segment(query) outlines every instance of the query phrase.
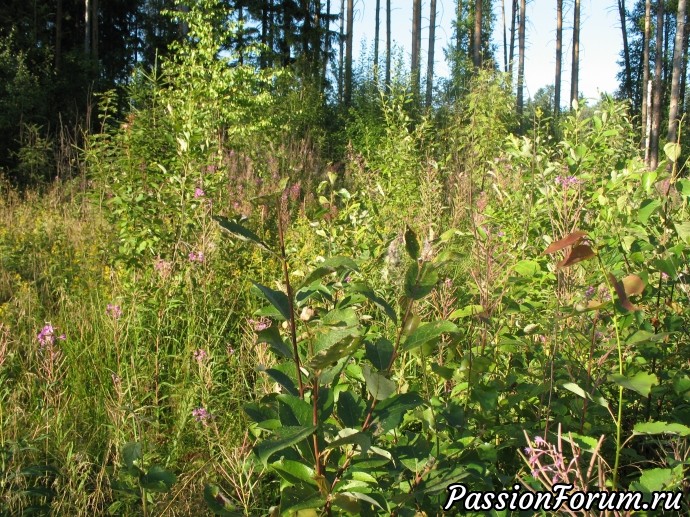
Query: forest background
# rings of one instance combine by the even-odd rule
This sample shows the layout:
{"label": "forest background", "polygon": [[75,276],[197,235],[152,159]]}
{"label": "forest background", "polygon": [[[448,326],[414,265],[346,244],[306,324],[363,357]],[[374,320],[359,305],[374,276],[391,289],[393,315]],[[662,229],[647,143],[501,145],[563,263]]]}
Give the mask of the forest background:
{"label": "forest background", "polygon": [[[690,180],[686,179],[688,26],[685,0],[613,2],[621,44],[617,91],[590,102],[579,94],[581,0],[554,2],[554,82],[528,98],[525,89],[525,57],[529,27],[527,1],[453,1],[452,35],[437,46],[437,0],[405,2],[412,20],[410,49],[393,44],[390,0],[373,0],[374,42],[355,53],[355,0],[193,0],[59,0],[10,3],[0,21],[0,513],[151,515],[379,515],[439,515],[450,483],[463,482],[472,490],[548,490],[561,481],[584,491],[637,490],[648,504],[654,491],[667,490],[687,513],[690,455],[690,356],[688,352],[688,268]],[[436,76],[440,55],[447,65],[448,77]]]}

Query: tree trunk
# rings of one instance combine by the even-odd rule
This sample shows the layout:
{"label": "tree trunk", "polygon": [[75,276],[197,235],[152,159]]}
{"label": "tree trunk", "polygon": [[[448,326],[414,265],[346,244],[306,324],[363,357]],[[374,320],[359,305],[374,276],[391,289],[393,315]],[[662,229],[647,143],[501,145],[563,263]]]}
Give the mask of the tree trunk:
{"label": "tree trunk", "polygon": [[554,91],[554,114],[557,119],[560,113],[561,93],[562,80],[561,76],[562,70],[562,50],[563,28],[563,0],[557,0],[557,20],[556,43],[556,65]]}
{"label": "tree trunk", "polygon": [[501,0],[502,17],[503,31],[503,40],[504,68],[504,72],[508,73],[508,51],[507,34],[507,30],[505,8],[505,0]]}
{"label": "tree trunk", "polygon": [[63,0],[57,0],[56,18],[55,29],[55,57],[54,64],[55,70],[59,70],[61,65],[62,49],[62,39],[63,7]]}
{"label": "tree trunk", "polygon": [[261,9],[261,42],[264,47],[261,51],[260,58],[260,69],[267,69],[267,52],[265,47],[268,45],[268,0],[263,0]]}
{"label": "tree trunk", "polygon": [[524,100],[524,71],[525,49],[525,24],[526,0],[520,0],[520,9],[518,27],[518,67],[517,90],[517,112],[520,125],[522,127],[523,122]]}
{"label": "tree trunk", "polygon": [[411,61],[411,77],[413,94],[418,100],[420,95],[420,61],[421,39],[421,20],[422,22],[421,0],[413,0],[412,38]]}
{"label": "tree trunk", "polygon": [[684,42],[686,0],[678,0],[678,7],[674,48],[671,93],[669,109],[669,118],[667,140],[669,142],[676,142],[677,136],[679,106],[680,86],[680,77],[683,66],[683,57],[685,53]]}
{"label": "tree trunk", "polygon": [[573,105],[579,99],[579,47],[580,25],[580,0],[575,0],[574,5],[573,45],[572,54],[572,64],[571,68],[572,72],[571,87],[570,102],[571,110]]}
{"label": "tree trunk", "polygon": [[629,45],[627,31],[627,17],[626,13],[625,0],[617,0],[622,33],[624,56],[625,79],[624,90],[627,98],[631,99],[633,94],[632,89],[632,76]]}
{"label": "tree trunk", "polygon": [[91,52],[91,34],[92,30],[91,26],[92,22],[92,13],[91,0],[85,0],[84,4],[85,6],[85,14],[84,20],[85,24],[84,41],[84,52],[86,56],[90,56]]}
{"label": "tree trunk", "polygon": [[649,92],[650,72],[649,68],[650,62],[651,15],[651,0],[646,0],[645,5],[644,31],[643,42],[643,70],[642,93],[641,122],[643,141],[643,146],[645,153],[645,164],[649,167],[650,153],[650,138],[649,129],[650,125],[648,122],[651,115],[648,110],[649,100]]}
{"label": "tree trunk", "polygon": [[436,20],[437,0],[430,0],[430,18],[429,35],[426,82],[426,107],[430,108],[432,103],[433,83],[434,54],[435,46],[435,30]]}
{"label": "tree trunk", "polygon": [[353,62],[352,64],[353,50],[353,0],[347,0],[347,24],[345,70],[345,105],[350,107],[352,99],[352,72]]}
{"label": "tree trunk", "polygon": [[686,11],[684,32],[683,47],[685,51],[683,58],[683,63],[681,75],[681,81],[679,101],[680,105],[681,115],[684,111],[685,102],[686,84],[687,73],[688,57],[688,39],[690,35],[687,10],[686,6]]}
{"label": "tree trunk", "polygon": [[515,37],[516,27],[516,19],[518,11],[518,0],[512,0],[511,17],[510,39],[509,60],[509,69],[508,69],[510,80],[512,86],[514,63]]}
{"label": "tree trunk", "polygon": [[338,81],[339,101],[344,104],[344,71],[345,63],[344,56],[345,34],[346,13],[345,8],[345,0],[341,0],[340,18],[339,51]]}
{"label": "tree trunk", "polygon": [[375,25],[374,57],[374,79],[376,84],[378,85],[379,69],[379,50],[380,28],[380,0],[376,0]]}
{"label": "tree trunk", "polygon": [[655,62],[655,75],[654,79],[651,121],[650,144],[650,168],[655,169],[658,164],[659,138],[660,132],[662,104],[662,83],[661,79],[662,73],[663,50],[664,36],[664,4],[663,0],[657,0],[657,26],[656,39]]}
{"label": "tree trunk", "polygon": [[391,79],[391,0],[386,0],[386,75],[385,82],[387,87],[390,87]]}
{"label": "tree trunk", "polygon": [[482,0],[475,0],[474,17],[473,46],[473,64],[475,69],[481,68],[482,63]]}
{"label": "tree trunk", "polygon": [[328,70],[328,66],[330,58],[330,24],[331,4],[331,0],[327,0],[326,6],[325,29],[324,49],[322,67],[322,77],[321,81],[322,87],[322,92],[325,88]]}

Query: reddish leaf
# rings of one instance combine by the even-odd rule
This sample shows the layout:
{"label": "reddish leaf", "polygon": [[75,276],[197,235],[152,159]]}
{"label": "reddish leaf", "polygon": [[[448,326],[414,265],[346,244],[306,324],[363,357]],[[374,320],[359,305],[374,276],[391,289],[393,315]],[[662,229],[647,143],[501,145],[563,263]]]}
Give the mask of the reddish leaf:
{"label": "reddish leaf", "polygon": [[575,231],[558,241],[551,243],[548,247],[543,254],[551,254],[556,252],[566,247],[574,244],[578,242],[582,239],[587,236],[586,232],[580,231]]}
{"label": "reddish leaf", "polygon": [[631,303],[628,298],[624,287],[623,282],[618,281],[610,272],[607,276],[608,276],[609,281],[614,288],[616,292],[617,296],[622,307],[629,311],[636,311],[640,309]]}
{"label": "reddish leaf", "polygon": [[557,265],[557,269],[568,267],[582,261],[587,260],[595,256],[593,250],[587,245],[578,245],[573,247],[569,254],[561,261]]}

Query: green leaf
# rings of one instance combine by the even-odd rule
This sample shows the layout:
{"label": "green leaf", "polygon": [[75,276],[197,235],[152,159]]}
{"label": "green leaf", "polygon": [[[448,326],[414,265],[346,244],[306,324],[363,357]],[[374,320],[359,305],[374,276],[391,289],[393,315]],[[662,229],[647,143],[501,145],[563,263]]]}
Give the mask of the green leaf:
{"label": "green leaf", "polygon": [[420,245],[417,237],[414,231],[408,226],[404,235],[405,247],[408,254],[415,261],[419,259],[420,255]]}
{"label": "green leaf", "polygon": [[513,271],[520,276],[530,278],[542,270],[539,263],[535,261],[531,260],[522,260],[513,265]]}
{"label": "green leaf", "polygon": [[690,435],[690,427],[677,423],[670,423],[663,421],[657,421],[655,422],[647,422],[636,424],[633,430],[633,434],[638,435],[648,435],[671,434],[682,436],[686,436]]}
{"label": "green leaf", "polygon": [[650,192],[654,185],[658,176],[657,171],[647,171],[642,175],[641,184],[642,188],[648,193]]}
{"label": "green leaf", "polygon": [[676,188],[681,195],[686,198],[690,198],[690,180],[688,179],[679,179],[676,184]]}
{"label": "green leaf", "polygon": [[418,263],[414,262],[409,266],[405,279],[405,296],[414,300],[418,300],[423,298],[429,294],[433,289],[438,281],[438,274],[434,266],[428,263],[424,263],[420,271]]}
{"label": "green leaf", "polygon": [[665,154],[671,162],[675,162],[680,155],[681,151],[681,146],[674,142],[669,142],[664,145],[663,150]]}
{"label": "green leaf", "polygon": [[124,462],[126,467],[130,469],[134,466],[134,462],[140,460],[142,457],[142,445],[138,442],[128,442],[123,448],[122,453]]}
{"label": "green leaf", "polygon": [[601,396],[593,397],[587,393],[578,385],[574,383],[569,382],[562,385],[563,388],[575,394],[584,399],[586,399],[596,403],[601,406],[607,408],[609,407],[608,401]]}
{"label": "green leaf", "polygon": [[418,327],[412,334],[407,337],[400,350],[402,352],[409,352],[416,349],[429,342],[438,338],[445,333],[458,332],[458,327],[454,323],[444,320],[427,323]]}
{"label": "green leaf", "polygon": [[331,449],[345,445],[355,444],[359,446],[361,450],[361,453],[365,454],[371,445],[371,437],[367,434],[353,428],[344,428],[338,434],[338,438],[328,443],[326,449]]}
{"label": "green leaf", "polygon": [[317,484],[314,478],[314,470],[310,467],[298,461],[282,459],[277,462],[271,464],[270,467],[278,473],[285,480],[294,485],[305,483],[317,486]]}
{"label": "green leaf", "polygon": [[140,483],[141,487],[151,491],[161,492],[165,492],[169,491],[177,480],[176,476],[171,472],[159,466],[152,466],[146,474],[140,478]]}
{"label": "green leaf", "polygon": [[458,309],[451,313],[448,319],[459,319],[480,314],[484,312],[484,307],[481,305],[469,305],[462,308]]}
{"label": "green leaf", "polygon": [[266,369],[265,373],[270,376],[273,380],[286,390],[289,394],[297,396],[299,392],[293,380],[287,375],[283,372],[274,368]]}
{"label": "green leaf", "polygon": [[282,437],[272,440],[266,440],[258,444],[254,449],[255,453],[266,468],[268,461],[272,455],[283,450],[299,443],[304,440],[315,432],[316,426],[309,426],[307,427],[293,427],[287,428],[285,427],[281,429]]}
{"label": "green leaf", "polygon": [[344,508],[343,504],[343,500],[347,499],[354,502],[364,502],[368,504],[378,508],[383,511],[384,509],[378,502],[368,495],[363,493],[352,491],[347,491],[345,492],[341,492],[337,494],[335,499],[335,503]]}
{"label": "green leaf", "polygon": [[647,224],[649,218],[654,212],[657,209],[661,206],[661,202],[656,199],[651,200],[647,199],[641,203],[640,208],[638,211],[637,216],[638,221],[643,224]]}
{"label": "green leaf", "polygon": [[206,484],[204,490],[204,499],[211,511],[216,515],[224,517],[242,517],[243,513],[235,511],[236,507],[233,503],[221,490],[216,484]]}
{"label": "green leaf", "polygon": [[257,245],[263,249],[272,253],[274,252],[253,232],[235,221],[226,218],[221,216],[213,216],[213,219],[216,220],[222,229],[236,236],[242,240],[251,242]]}
{"label": "green leaf", "polygon": [[276,308],[285,320],[291,320],[290,308],[288,298],[284,292],[275,290],[252,281],[254,285],[272,306]]}
{"label": "green leaf", "polygon": [[341,329],[330,332],[331,335],[336,334],[343,337],[329,347],[321,350],[309,361],[309,368],[316,371],[320,371],[335,363],[341,359],[350,355],[356,351],[361,345],[361,340],[351,334],[357,331],[355,328]]}
{"label": "green leaf", "polygon": [[297,396],[288,394],[281,394],[276,397],[280,403],[280,419],[282,424],[287,427],[292,426],[301,426],[305,427],[312,424],[312,408],[310,404]]}
{"label": "green leaf", "polygon": [[385,400],[378,404],[374,413],[375,419],[379,421],[381,430],[384,433],[399,426],[402,421],[404,414],[408,411],[416,408],[424,402],[418,393],[412,392],[401,394],[397,394]]}
{"label": "green leaf", "polygon": [[674,226],[679,237],[682,240],[687,244],[690,244],[690,220],[682,223],[674,223]]}
{"label": "green leaf", "polygon": [[344,391],[339,394],[337,404],[337,415],[346,427],[355,427],[361,424],[362,416],[364,410],[364,406],[363,402],[358,395],[355,397],[351,391]]}
{"label": "green leaf", "polygon": [[351,258],[340,256],[336,256],[328,259],[321,263],[304,279],[300,285],[301,288],[308,286],[316,280],[324,277],[329,274],[340,271],[358,271],[358,266]]}
{"label": "green leaf", "polygon": [[362,372],[366,382],[367,389],[372,396],[377,400],[384,400],[391,396],[396,391],[396,383],[387,378],[383,374],[372,371],[370,366],[365,364],[362,368]]}
{"label": "green leaf", "polygon": [[643,372],[637,372],[634,376],[630,377],[618,374],[609,375],[609,381],[623,387],[634,391],[645,397],[649,396],[652,385],[657,384],[658,386],[658,379],[656,375]]}
{"label": "green leaf", "polygon": [[368,341],[365,343],[366,349],[366,357],[374,366],[377,370],[382,371],[387,369],[391,361],[394,349],[392,343],[388,340],[384,338],[379,338],[374,344]]}
{"label": "green leaf", "polygon": [[377,295],[370,287],[363,283],[354,283],[350,285],[350,291],[361,294],[374,304],[381,310],[395,323],[397,323],[397,315],[391,305],[382,298]]}
{"label": "green leaf", "polygon": [[648,469],[643,471],[637,483],[643,491],[649,493],[662,491],[670,486],[674,485],[674,469],[666,468],[655,468],[653,469]]}
{"label": "green leaf", "polygon": [[281,339],[279,328],[275,325],[272,326],[258,332],[257,333],[258,340],[257,341],[258,344],[264,343],[268,344],[272,352],[279,357],[294,360],[293,352],[287,344]]}

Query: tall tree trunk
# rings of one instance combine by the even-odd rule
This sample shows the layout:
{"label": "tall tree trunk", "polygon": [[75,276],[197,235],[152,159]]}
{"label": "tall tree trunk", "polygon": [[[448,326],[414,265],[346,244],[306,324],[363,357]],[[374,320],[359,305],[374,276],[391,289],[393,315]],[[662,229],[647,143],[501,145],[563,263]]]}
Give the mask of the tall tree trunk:
{"label": "tall tree trunk", "polygon": [[92,9],[91,42],[91,55],[94,60],[98,60],[99,56],[99,0],[92,0]]}
{"label": "tall tree trunk", "polygon": [[244,11],[241,5],[237,7],[238,14],[238,18],[239,28],[237,34],[237,42],[238,62],[241,67],[244,63],[244,42],[243,38],[244,26]]}
{"label": "tall tree trunk", "polygon": [[269,0],[263,0],[261,8],[261,42],[263,46],[261,50],[260,59],[260,69],[267,69],[267,52],[266,47],[268,44],[268,8]]}
{"label": "tall tree trunk", "polygon": [[482,66],[482,8],[483,0],[475,0],[474,15],[473,47],[473,64],[476,70]]}
{"label": "tall tree trunk", "polygon": [[562,78],[562,51],[563,29],[563,0],[557,0],[557,18],[556,41],[556,65],[554,91],[554,114],[557,119],[560,113]]}
{"label": "tall tree trunk", "polygon": [[508,53],[507,32],[506,18],[505,7],[505,0],[501,0],[502,17],[503,33],[504,72],[508,72]]}
{"label": "tall tree trunk", "polygon": [[344,103],[344,62],[345,26],[346,21],[345,0],[341,0],[340,14],[339,45],[339,55],[338,78],[338,95],[340,103]]}
{"label": "tall tree trunk", "polygon": [[62,36],[63,28],[62,30],[63,16],[63,0],[57,0],[56,18],[55,29],[55,57],[54,64],[55,70],[59,70],[61,65],[62,49]]}
{"label": "tall tree trunk", "polygon": [[91,46],[92,18],[92,13],[91,0],[84,0],[85,9],[84,20],[85,24],[84,41],[84,52],[86,56],[90,56],[91,52]]}
{"label": "tall tree trunk", "polygon": [[579,99],[579,48],[580,26],[580,0],[574,0],[574,14],[573,37],[572,60],[571,70],[572,72],[570,99],[570,105],[572,109],[572,105]]}
{"label": "tall tree trunk", "polygon": [[524,72],[525,50],[525,30],[526,0],[520,0],[520,9],[518,27],[518,66],[517,89],[517,113],[521,127],[523,123],[524,99]]}
{"label": "tall tree trunk", "polygon": [[515,36],[516,28],[516,18],[518,14],[518,0],[513,0],[511,10],[511,19],[510,38],[509,61],[509,69],[508,69],[510,80],[512,85],[514,65]]}
{"label": "tall tree trunk", "polygon": [[686,82],[687,76],[688,54],[688,42],[690,34],[689,28],[687,8],[686,6],[686,11],[684,32],[683,47],[685,51],[683,58],[683,63],[681,75],[681,81],[679,101],[681,113],[681,115],[684,111],[685,104]]}
{"label": "tall tree trunk", "polygon": [[664,33],[664,4],[663,0],[657,0],[657,24],[655,58],[655,73],[653,91],[653,95],[651,119],[650,146],[650,168],[655,169],[658,164],[659,141],[662,109],[662,80],[661,82],[662,70]]}
{"label": "tall tree trunk", "polygon": [[434,56],[435,44],[435,33],[437,2],[437,0],[430,0],[430,18],[429,35],[426,82],[426,100],[425,104],[427,108],[430,108],[432,103],[433,83]]}
{"label": "tall tree trunk", "polygon": [[379,50],[380,28],[380,0],[376,0],[375,25],[374,57],[374,76],[375,84],[378,85],[379,69]]}
{"label": "tall tree trunk", "polygon": [[678,8],[676,26],[676,32],[674,46],[673,65],[671,91],[669,110],[669,118],[667,140],[669,142],[676,142],[677,136],[680,89],[680,77],[683,66],[683,57],[685,53],[684,43],[686,0],[678,0]]}
{"label": "tall tree trunk", "polygon": [[421,40],[421,23],[422,19],[421,0],[413,0],[412,36],[411,63],[411,77],[413,94],[418,100],[420,97],[420,62]]}
{"label": "tall tree trunk", "polygon": [[627,98],[631,99],[633,94],[632,89],[632,75],[630,57],[630,52],[627,31],[627,17],[626,13],[625,0],[617,0],[618,8],[621,25],[623,43],[624,57],[625,80],[624,89]]}
{"label": "tall tree trunk", "polygon": [[651,28],[651,0],[645,0],[645,7],[644,29],[643,44],[643,70],[641,120],[643,146],[645,153],[645,164],[649,167],[650,153],[650,126],[649,121],[651,117],[648,108],[649,103],[650,77],[650,50]]}
{"label": "tall tree trunk", "polygon": [[328,70],[328,66],[330,59],[330,24],[331,4],[331,0],[327,0],[326,7],[325,28],[324,49],[322,65],[322,77],[321,82],[322,86],[322,90],[325,88]]}
{"label": "tall tree trunk", "polygon": [[390,88],[391,78],[391,0],[386,0],[386,79],[385,77],[386,86]]}
{"label": "tall tree trunk", "polygon": [[350,107],[352,99],[352,74],[353,62],[352,64],[353,50],[353,0],[347,0],[347,24],[345,70],[345,105]]}

